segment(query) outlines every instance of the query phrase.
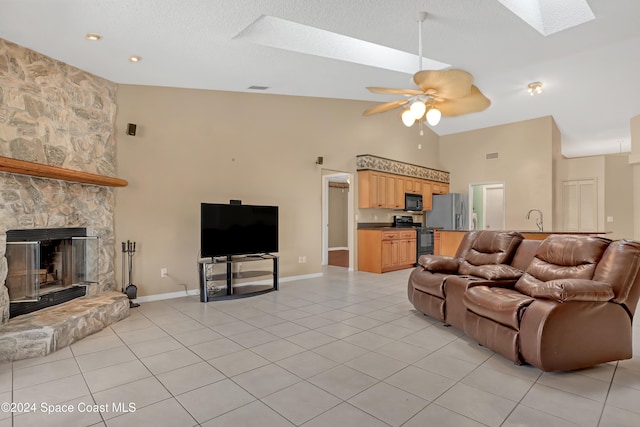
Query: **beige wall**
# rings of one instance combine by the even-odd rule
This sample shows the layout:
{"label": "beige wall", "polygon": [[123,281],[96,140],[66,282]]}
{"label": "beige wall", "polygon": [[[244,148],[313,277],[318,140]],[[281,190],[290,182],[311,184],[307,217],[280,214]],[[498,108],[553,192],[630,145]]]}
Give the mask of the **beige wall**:
{"label": "beige wall", "polygon": [[[450,192],[468,194],[469,184],[488,182],[505,182],[505,225],[507,229],[536,230],[535,221],[526,219],[526,214],[529,209],[536,208],[543,211],[545,231],[553,229],[553,175],[552,159],[554,132],[555,125],[551,116],[542,118],[439,137],[441,168],[451,172]],[[487,160],[485,154],[498,152],[500,158]]]}
{"label": "beige wall", "polygon": [[[437,136],[427,128],[421,138],[416,128],[405,128],[392,112],[365,118],[360,114],[373,104],[367,102],[154,87],[120,85],[117,92],[118,114],[116,120],[118,148],[118,175],[129,181],[129,186],[116,191],[116,241],[133,240],[138,241],[138,251],[134,259],[135,281],[141,296],[181,291],[198,288],[197,262],[199,247],[199,202],[227,203],[231,199],[239,199],[248,204],[271,204],[280,206],[280,235],[281,277],[320,273],[321,257],[321,210],[322,168],[355,174],[355,159],[357,154],[370,154],[439,169]],[[138,124],[138,134],[134,137],[125,135],[126,123]],[[160,278],[160,268],[168,268],[169,278]],[[318,155],[325,157],[323,166],[314,164]],[[298,264],[298,256],[307,256],[307,264]]]}
{"label": "beige wall", "polygon": [[[627,153],[622,155],[609,155],[605,156],[605,175],[604,198],[604,230],[612,232],[605,237],[616,239],[621,239],[623,238],[632,239],[634,234],[633,197],[628,196],[633,194],[633,166],[629,164],[629,157]],[[609,222],[607,217],[612,217],[613,221]]]}

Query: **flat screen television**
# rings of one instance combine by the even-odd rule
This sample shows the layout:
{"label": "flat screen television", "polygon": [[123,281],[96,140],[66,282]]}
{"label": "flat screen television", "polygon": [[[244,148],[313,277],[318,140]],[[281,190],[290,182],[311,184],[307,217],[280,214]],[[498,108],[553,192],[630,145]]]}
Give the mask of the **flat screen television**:
{"label": "flat screen television", "polygon": [[263,206],[232,204],[221,204],[201,203],[201,257],[209,257],[256,254],[266,254],[278,251],[278,206]]}

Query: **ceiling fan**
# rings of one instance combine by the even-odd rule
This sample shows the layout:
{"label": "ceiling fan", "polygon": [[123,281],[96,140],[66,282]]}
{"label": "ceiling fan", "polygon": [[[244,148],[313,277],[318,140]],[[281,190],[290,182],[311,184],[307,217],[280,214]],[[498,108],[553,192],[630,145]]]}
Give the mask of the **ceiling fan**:
{"label": "ceiling fan", "polygon": [[418,17],[419,31],[419,71],[413,75],[413,80],[419,89],[396,89],[377,87],[367,87],[368,90],[375,93],[402,95],[406,98],[377,105],[363,112],[363,116],[368,116],[408,105],[402,112],[400,116],[404,124],[409,127],[416,123],[422,124],[425,119],[432,127],[439,123],[441,116],[456,116],[481,111],[489,107],[491,103],[489,99],[484,96],[477,87],[472,84],[473,78],[471,74],[465,71],[457,69],[443,70],[422,70],[422,24],[426,17],[427,12],[421,12]]}

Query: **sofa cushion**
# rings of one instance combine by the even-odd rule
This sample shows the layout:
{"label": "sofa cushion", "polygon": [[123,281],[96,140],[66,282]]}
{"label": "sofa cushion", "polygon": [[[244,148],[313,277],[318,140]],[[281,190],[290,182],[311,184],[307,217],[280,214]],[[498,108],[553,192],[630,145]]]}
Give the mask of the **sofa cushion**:
{"label": "sofa cushion", "polygon": [[464,303],[467,309],[481,316],[517,330],[519,329],[520,321],[523,310],[536,299],[511,289],[503,288],[497,288],[485,286],[475,286],[467,289],[464,295]]}
{"label": "sofa cushion", "polygon": [[463,274],[478,277],[489,280],[512,280],[514,281],[522,276],[523,271],[505,264],[473,265],[464,260],[460,266],[459,270],[461,274]]}
{"label": "sofa cushion", "polygon": [[532,286],[528,290],[530,291],[529,296],[536,298],[542,298],[554,300],[562,302],[569,301],[609,301],[615,296],[612,288],[608,283],[584,279],[558,279],[546,282],[541,282]]}
{"label": "sofa cushion", "polygon": [[495,231],[484,230],[479,232],[471,247],[464,257],[467,262],[473,265],[502,264],[508,264],[513,257],[518,246],[523,239],[523,237],[519,232]]}
{"label": "sofa cushion", "polygon": [[435,272],[452,273],[456,273],[458,270],[459,263],[458,259],[452,257],[439,255],[421,255],[418,262],[424,269],[430,271]]}
{"label": "sofa cushion", "polygon": [[515,289],[529,296],[531,292],[530,287],[537,283],[566,278],[591,279],[594,274],[596,266],[611,241],[607,239],[596,237],[584,237],[560,235],[550,235],[539,246],[535,256],[527,268],[526,273],[517,281]]}

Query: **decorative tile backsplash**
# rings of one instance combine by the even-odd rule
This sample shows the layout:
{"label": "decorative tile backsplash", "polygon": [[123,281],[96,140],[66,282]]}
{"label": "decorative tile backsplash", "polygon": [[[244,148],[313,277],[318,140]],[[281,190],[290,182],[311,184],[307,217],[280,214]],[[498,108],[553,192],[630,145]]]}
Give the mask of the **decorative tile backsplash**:
{"label": "decorative tile backsplash", "polygon": [[356,170],[372,170],[423,179],[445,183],[449,183],[449,172],[433,169],[389,159],[366,154],[367,155],[358,155],[356,159]]}

